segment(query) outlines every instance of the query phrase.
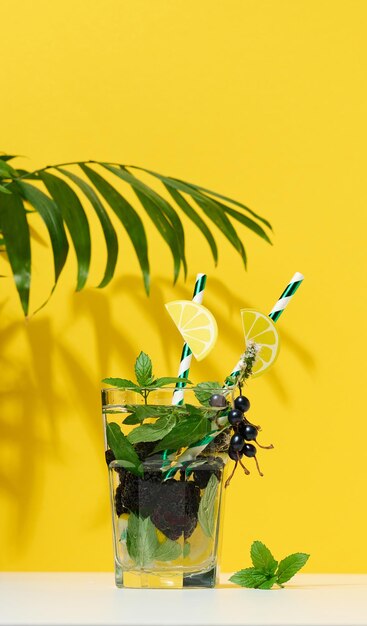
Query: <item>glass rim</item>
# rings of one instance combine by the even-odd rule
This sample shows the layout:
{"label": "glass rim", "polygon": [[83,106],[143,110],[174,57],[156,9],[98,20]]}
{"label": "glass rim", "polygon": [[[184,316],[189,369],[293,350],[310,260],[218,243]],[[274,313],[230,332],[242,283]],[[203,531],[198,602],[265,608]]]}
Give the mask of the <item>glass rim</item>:
{"label": "glass rim", "polygon": [[237,385],[227,386],[208,388],[198,387],[198,385],[190,385],[178,386],[172,385],[170,386],[148,387],[125,387],[121,388],[112,386],[106,387],[101,387],[101,392],[110,391],[122,392],[126,391],[130,391],[138,393],[141,391],[147,391],[151,392],[158,391],[168,391],[172,392],[179,391],[197,391],[201,392],[210,391],[214,393],[220,391],[226,391],[229,393],[236,389]]}

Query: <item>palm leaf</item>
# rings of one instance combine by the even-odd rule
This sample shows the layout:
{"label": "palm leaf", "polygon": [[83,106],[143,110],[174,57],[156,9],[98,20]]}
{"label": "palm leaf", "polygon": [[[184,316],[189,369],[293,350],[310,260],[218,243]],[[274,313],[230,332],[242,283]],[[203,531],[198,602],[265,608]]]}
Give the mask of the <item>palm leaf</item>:
{"label": "palm leaf", "polygon": [[31,275],[31,257],[30,236],[26,213],[21,196],[13,185],[8,189],[12,192],[9,194],[0,194],[0,226],[5,244],[7,254],[23,310],[24,314],[28,316]]}
{"label": "palm leaf", "polygon": [[0,154],[0,158],[1,160],[6,162],[15,158],[16,158],[16,155],[14,155]]}
{"label": "palm leaf", "polygon": [[[179,234],[177,230],[177,223],[179,222],[178,230],[183,232],[182,225],[177,214],[169,204],[169,203],[125,169],[119,169],[104,163],[104,167],[129,184],[130,184],[147,213],[170,248],[174,262],[174,280],[176,281],[179,274],[181,262],[182,261],[185,269],[186,263],[184,252],[184,242],[179,239]],[[172,215],[174,215],[174,219],[172,221]]]}
{"label": "palm leaf", "polygon": [[187,201],[177,190],[172,188],[165,184],[164,185],[167,191],[171,196],[176,203],[181,209],[198,228],[202,233],[206,239],[210,247],[215,263],[217,265],[218,257],[218,252],[216,244],[213,236],[211,232],[206,224]]}
{"label": "palm leaf", "polygon": [[99,219],[103,232],[106,244],[107,254],[107,259],[106,266],[103,278],[97,287],[101,288],[105,287],[112,279],[115,271],[118,255],[118,241],[116,233],[108,214],[98,196],[92,187],[82,179],[73,173],[68,171],[65,168],[56,168],[76,184],[81,190],[87,198],[94,209]]}
{"label": "palm leaf", "polygon": [[78,265],[77,280],[77,291],[81,290],[84,286],[88,277],[91,255],[91,244],[89,224],[85,212],[77,195],[66,182],[52,174],[44,171],[40,173],[40,177],[52,197],[60,209],[70,234],[77,258]]}
{"label": "palm leaf", "polygon": [[247,212],[257,219],[263,223],[271,230],[272,230],[271,224],[264,218],[260,216],[251,209],[245,205],[239,202],[224,195],[212,191],[200,186],[189,183],[192,188],[205,193],[209,193],[209,194],[242,208]]}
{"label": "palm leaf", "polygon": [[168,177],[164,177],[156,174],[167,187],[179,190],[191,196],[204,212],[222,232],[225,236],[240,254],[244,262],[245,266],[247,261],[244,247],[233,226],[218,203],[207,196],[196,190],[188,184]]}
{"label": "palm leaf", "polygon": [[[240,207],[267,226],[271,231],[272,229],[271,224],[264,218],[260,216],[248,207],[242,203],[236,200],[216,192],[214,192],[203,187],[190,183],[184,182],[177,178],[170,178],[169,180],[173,182],[182,183],[187,187],[191,187],[193,191],[209,193],[209,194],[226,201],[239,207]],[[128,166],[131,168],[140,170],[160,179],[162,181],[167,179],[167,177],[161,175],[151,170],[144,168],[136,166]]]}
{"label": "palm leaf", "polygon": [[[142,210],[146,212],[171,252],[173,259],[173,274],[175,282],[182,267],[186,277],[187,267],[185,255],[185,233],[180,213],[186,217],[198,228],[210,247],[215,264],[218,258],[217,243],[208,225],[207,220],[214,224],[240,255],[246,265],[246,253],[241,239],[231,219],[241,224],[264,240],[271,242],[265,228],[271,228],[269,222],[238,201],[196,185],[142,168],[107,162],[88,161],[49,166],[32,172],[12,167],[7,162],[15,157],[0,154],[0,239],[7,253],[24,312],[28,315],[31,271],[30,229],[28,223],[29,214],[40,215],[48,231],[53,255],[54,271],[53,292],[67,259],[69,245],[65,230],[67,228],[76,255],[78,267],[77,291],[85,286],[88,276],[91,258],[91,241],[88,214],[84,208],[81,200],[86,199],[96,214],[102,228],[107,250],[107,258],[103,277],[98,286],[103,287],[109,283],[114,275],[118,258],[118,237],[109,215],[110,210],[116,215],[130,238],[141,268],[145,289],[149,293],[150,273],[146,232],[139,211],[96,169],[101,168],[118,178],[120,184],[126,185],[134,191]],[[129,170],[145,172],[159,181],[168,195],[168,200]],[[78,166],[83,174],[83,178],[70,170],[70,166]],[[24,207],[23,200],[30,203],[32,212]],[[43,184],[48,195],[39,186]]]}
{"label": "palm leaf", "polygon": [[54,269],[54,289],[67,258],[69,246],[66,235],[62,215],[57,204],[41,190],[21,180],[15,182],[25,200],[29,202],[40,215],[44,222],[48,230],[53,251]]}
{"label": "palm leaf", "polygon": [[149,293],[149,267],[147,241],[143,224],[141,219],[135,210],[125,198],[108,182],[99,174],[84,164],[80,164],[80,167],[108,203],[123,225],[132,242],[138,258],[143,275],[146,292]]}

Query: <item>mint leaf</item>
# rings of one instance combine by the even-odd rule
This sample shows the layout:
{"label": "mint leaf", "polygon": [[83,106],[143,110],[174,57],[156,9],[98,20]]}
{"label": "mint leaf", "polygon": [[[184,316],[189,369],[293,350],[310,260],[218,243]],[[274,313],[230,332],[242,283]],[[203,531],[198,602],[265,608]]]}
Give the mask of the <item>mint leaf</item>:
{"label": "mint leaf", "polygon": [[185,378],[179,377],[162,377],[153,381],[153,382],[150,386],[158,387],[172,384],[181,383],[192,384],[191,381]]}
{"label": "mint leaf", "polygon": [[253,588],[257,588],[261,585],[267,582],[267,578],[265,574],[255,568],[248,568],[237,571],[229,580],[242,587]]}
{"label": "mint leaf", "polygon": [[277,567],[278,563],[274,558],[269,549],[265,545],[265,544],[259,541],[253,541],[251,548],[251,558],[254,568],[258,569],[266,574],[274,575]]}
{"label": "mint leaf", "polygon": [[127,528],[127,535],[126,544],[129,555],[139,567],[144,567],[151,563],[159,546],[156,530],[149,517],[144,519],[139,517],[132,513],[130,513]]}
{"label": "mint leaf", "polygon": [[128,425],[134,425],[138,424],[142,422],[144,418],[141,419],[135,412],[133,412],[125,418],[122,423]]}
{"label": "mint leaf", "polygon": [[273,576],[269,578],[265,581],[265,582],[258,586],[258,589],[271,589],[273,586],[277,581],[277,576]]}
{"label": "mint leaf", "polygon": [[142,475],[143,471],[141,462],[134,448],[127,438],[123,434],[119,425],[114,422],[107,423],[106,428],[107,441],[109,446],[113,452],[116,460],[122,463],[121,464],[129,469],[133,473],[137,475]]}
{"label": "mint leaf", "polygon": [[136,360],[135,365],[135,372],[138,384],[143,387],[147,387],[151,384],[153,380],[152,369],[152,362],[149,356],[145,352],[141,351]]}
{"label": "mint leaf", "polygon": [[187,414],[185,407],[173,406],[145,405],[125,405],[126,410],[130,413],[123,421],[124,424],[131,425],[135,425],[142,422],[148,418],[155,418],[170,415],[174,415],[178,416]]}
{"label": "mint leaf", "polygon": [[139,387],[132,381],[127,379],[119,378],[106,378],[101,381],[103,382],[117,388],[123,389],[128,388],[136,389]]}
{"label": "mint leaf", "polygon": [[[144,419],[150,418],[159,417],[164,413],[167,407],[163,407],[147,405],[142,405],[138,406],[134,405],[126,405],[125,408],[131,414],[126,417],[123,423],[128,425],[132,425],[140,423],[144,421]],[[172,408],[170,406],[168,411],[172,412]]]}
{"label": "mint leaf", "polygon": [[310,555],[303,553],[294,553],[284,558],[279,564],[277,572],[277,583],[282,584],[290,580],[306,563]]}
{"label": "mint leaf", "polygon": [[212,474],[200,502],[198,513],[198,519],[204,533],[208,537],[212,537],[214,532],[215,522],[214,512],[217,490],[219,482],[214,473]]}
{"label": "mint leaf", "polygon": [[172,430],[175,425],[176,421],[175,415],[172,412],[171,415],[163,416],[156,420],[156,422],[152,424],[142,424],[129,433],[127,437],[131,444],[142,442],[152,442],[160,440]]}
{"label": "mint leaf", "polygon": [[161,561],[171,561],[177,559],[181,554],[181,548],[180,544],[175,541],[169,540],[171,539],[166,539],[163,543],[159,544],[158,548],[157,548],[154,556],[156,560]]}
{"label": "mint leaf", "polygon": [[187,541],[184,542],[183,551],[183,558],[186,558],[189,554],[191,550],[191,544]]}
{"label": "mint leaf", "polygon": [[196,397],[199,402],[204,405],[209,406],[209,401],[214,389],[218,390],[223,388],[222,387],[221,383],[208,381],[209,382],[205,382],[199,383],[196,387],[194,391]]}
{"label": "mint leaf", "polygon": [[154,450],[154,452],[167,449],[176,450],[182,447],[185,447],[201,439],[211,431],[211,422],[198,411],[192,410],[191,405],[186,405],[186,408],[190,407],[190,414],[180,419],[180,420],[176,425],[157,445]]}

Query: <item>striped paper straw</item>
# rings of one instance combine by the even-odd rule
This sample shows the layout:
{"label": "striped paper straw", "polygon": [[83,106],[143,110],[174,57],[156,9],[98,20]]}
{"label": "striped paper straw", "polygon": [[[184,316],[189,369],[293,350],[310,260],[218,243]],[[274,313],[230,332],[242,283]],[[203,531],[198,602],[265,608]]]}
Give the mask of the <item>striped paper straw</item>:
{"label": "striped paper straw", "polygon": [[[184,343],[182,351],[178,373],[178,377],[188,379],[192,356],[192,352],[187,343]],[[198,304],[202,303],[205,286],[207,278],[206,274],[198,273],[196,279],[193,294],[192,301]],[[186,382],[180,382],[182,383],[177,383],[175,389],[172,401],[172,405],[179,405],[183,404],[184,396],[183,388],[186,386]]]}
{"label": "striped paper straw", "polygon": [[[190,367],[192,359],[192,351],[186,342],[185,342],[182,349],[181,357],[178,372],[178,377],[188,379]],[[198,304],[202,303],[207,278],[206,274],[198,273],[196,277],[192,300]],[[172,401],[172,405],[178,406],[183,404],[184,400],[184,392],[183,390],[186,385],[186,382],[176,383]],[[166,468],[166,466],[171,461],[174,456],[174,454],[168,450],[164,450],[162,455],[163,461],[162,469]],[[172,471],[168,470],[168,474],[166,475],[166,479],[170,477]]]}
{"label": "striped paper straw", "polygon": [[[289,303],[295,293],[305,277],[300,273],[296,272],[290,281],[273,307],[270,313],[269,312],[269,317],[275,322],[277,321],[284,310]],[[236,364],[232,371],[230,375],[226,380],[226,383],[232,375],[235,377],[239,374],[241,365],[241,359]]]}
{"label": "striped paper straw", "polygon": [[[276,303],[269,314],[269,317],[275,322],[277,321],[305,277],[301,273],[296,272]],[[209,434],[206,439],[193,444],[178,458],[178,464],[189,460],[193,460],[197,455],[201,453],[210,442],[214,440],[217,435],[222,431],[220,430],[216,430]],[[227,377],[226,382],[228,381],[230,377],[238,375],[240,371],[241,361],[239,360],[233,369],[229,377]]]}
{"label": "striped paper straw", "polygon": [[289,303],[296,291],[298,289],[304,278],[303,274],[296,272],[287,286],[274,306],[268,316],[275,322],[277,321],[284,310]]}

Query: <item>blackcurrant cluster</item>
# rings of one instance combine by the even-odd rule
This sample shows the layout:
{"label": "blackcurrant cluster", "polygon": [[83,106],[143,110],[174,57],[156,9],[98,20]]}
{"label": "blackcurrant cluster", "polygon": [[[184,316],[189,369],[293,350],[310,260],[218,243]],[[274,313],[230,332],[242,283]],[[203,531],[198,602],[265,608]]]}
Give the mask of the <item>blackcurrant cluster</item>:
{"label": "blackcurrant cluster", "polygon": [[[238,464],[240,464],[246,474],[251,473],[244,465],[242,461],[243,456],[250,458],[254,458],[260,476],[263,476],[256,457],[257,449],[253,443],[248,443],[254,441],[259,448],[269,449],[273,448],[273,445],[265,446],[260,445],[257,440],[258,433],[261,428],[252,424],[245,416],[250,407],[250,400],[246,397],[240,394],[234,401],[234,405],[228,414],[228,420],[234,432],[230,440],[228,452],[230,458],[235,461],[235,466],[230,476],[226,482],[226,487],[228,486],[236,470]],[[215,394],[210,398],[209,403],[211,406],[224,407],[226,403],[226,399],[222,396]]]}

